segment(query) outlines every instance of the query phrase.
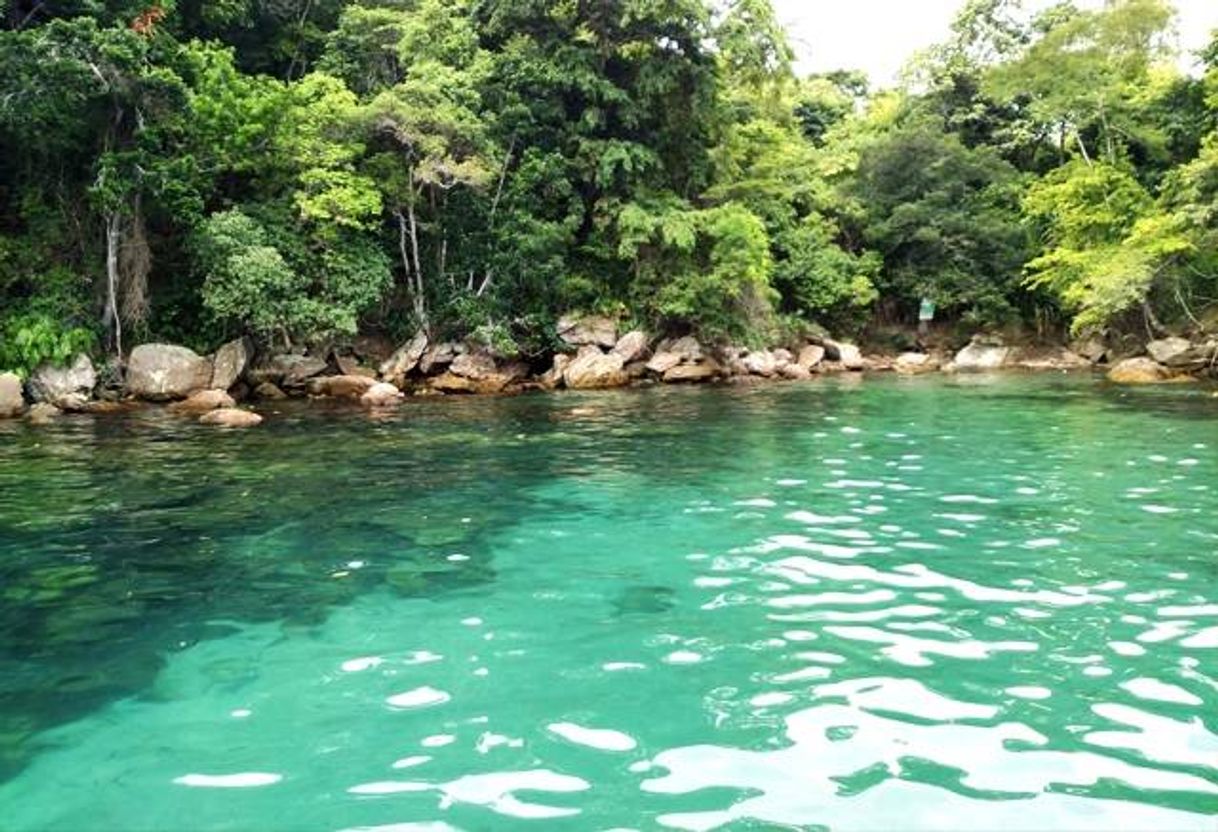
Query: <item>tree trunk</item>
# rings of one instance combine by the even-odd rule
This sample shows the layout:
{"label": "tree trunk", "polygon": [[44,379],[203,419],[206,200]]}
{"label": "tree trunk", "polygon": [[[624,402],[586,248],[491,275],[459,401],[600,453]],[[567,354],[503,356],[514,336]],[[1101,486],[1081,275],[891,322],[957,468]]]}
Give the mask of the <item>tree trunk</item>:
{"label": "tree trunk", "polygon": [[118,309],[119,263],[119,251],[121,243],[121,215],[116,209],[106,214],[106,267],[107,293],[105,311],[105,321],[111,336],[111,343],[117,356],[121,360],[123,354],[122,345],[122,324]]}

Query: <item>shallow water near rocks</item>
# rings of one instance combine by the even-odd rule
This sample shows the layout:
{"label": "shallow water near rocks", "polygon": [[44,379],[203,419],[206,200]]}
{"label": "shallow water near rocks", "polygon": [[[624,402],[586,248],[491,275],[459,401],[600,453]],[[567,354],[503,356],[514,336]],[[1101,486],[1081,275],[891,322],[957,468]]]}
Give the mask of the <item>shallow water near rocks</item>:
{"label": "shallow water near rocks", "polygon": [[1052,376],[839,380],[750,389],[691,389],[408,403],[392,416],[286,404],[255,432],[216,432],[152,409],[124,417],[65,419],[50,429],[0,423],[0,820],[3,830],[419,830],[671,828],[948,829],[1213,829],[1218,811],[1218,400],[1203,388],[1121,390],[1087,377]]}

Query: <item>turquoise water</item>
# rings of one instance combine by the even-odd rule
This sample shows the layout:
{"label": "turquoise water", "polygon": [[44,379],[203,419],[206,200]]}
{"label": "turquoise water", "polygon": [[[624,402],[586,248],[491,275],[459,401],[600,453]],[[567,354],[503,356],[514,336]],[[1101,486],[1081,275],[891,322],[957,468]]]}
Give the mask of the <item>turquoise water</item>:
{"label": "turquoise water", "polygon": [[153,410],[123,418],[69,419],[50,429],[0,423],[0,827],[21,830],[686,829],[1214,829],[1218,812],[1218,400],[1202,389],[1119,390],[1088,378],[1042,377],[832,380],[803,385],[411,402],[390,417],[290,404],[254,432],[216,432]]}

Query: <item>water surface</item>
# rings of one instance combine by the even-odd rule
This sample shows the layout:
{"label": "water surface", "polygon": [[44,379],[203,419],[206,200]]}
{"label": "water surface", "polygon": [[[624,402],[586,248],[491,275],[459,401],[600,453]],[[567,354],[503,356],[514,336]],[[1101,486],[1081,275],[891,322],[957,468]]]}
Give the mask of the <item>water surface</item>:
{"label": "water surface", "polygon": [[1119,390],[1085,377],[836,380],[752,389],[692,389],[409,403],[393,416],[287,404],[255,432],[215,432],[154,409],[125,417],[67,419],[51,429],[0,423],[0,824],[4,830],[702,829],[721,828],[882,829],[1214,829],[1218,808],[1218,401],[1205,389]]}

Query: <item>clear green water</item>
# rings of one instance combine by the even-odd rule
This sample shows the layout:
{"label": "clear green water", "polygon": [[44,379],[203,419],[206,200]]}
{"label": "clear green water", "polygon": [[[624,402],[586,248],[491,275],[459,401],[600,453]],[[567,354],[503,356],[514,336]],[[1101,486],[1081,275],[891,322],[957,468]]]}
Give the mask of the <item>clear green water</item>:
{"label": "clear green water", "polygon": [[1051,377],[841,381],[746,390],[686,390],[411,403],[389,419],[315,408],[286,409],[255,432],[223,434],[153,411],[123,419],[71,420],[51,429],[0,426],[0,829],[19,830],[682,829],[1214,829],[1218,812],[1218,400],[1202,389],[1119,391],[1088,379]]}

